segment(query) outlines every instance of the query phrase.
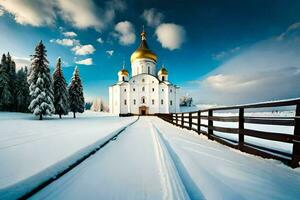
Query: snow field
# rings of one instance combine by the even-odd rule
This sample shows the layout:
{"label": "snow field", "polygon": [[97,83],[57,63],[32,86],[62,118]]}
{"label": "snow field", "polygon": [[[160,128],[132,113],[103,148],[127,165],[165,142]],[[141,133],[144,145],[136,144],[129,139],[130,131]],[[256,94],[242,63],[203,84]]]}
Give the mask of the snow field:
{"label": "snow field", "polygon": [[78,114],[78,118],[74,119],[70,115],[60,120],[57,116],[54,116],[42,121],[36,120],[32,114],[8,113],[0,113],[0,159],[1,163],[0,170],[0,199],[15,199],[28,192],[38,185],[62,171],[81,157],[106,141],[124,127],[134,121],[137,117],[127,118],[121,118],[113,116],[109,116],[102,114],[88,112],[83,114]]}
{"label": "snow field", "polygon": [[162,136],[163,140],[168,148],[184,184],[191,199],[285,199],[299,199],[300,193],[300,173],[299,169],[292,169],[278,161],[263,158],[243,153],[213,141],[208,140],[205,136],[199,136],[193,131],[179,128],[157,118],[150,120],[153,122]]}

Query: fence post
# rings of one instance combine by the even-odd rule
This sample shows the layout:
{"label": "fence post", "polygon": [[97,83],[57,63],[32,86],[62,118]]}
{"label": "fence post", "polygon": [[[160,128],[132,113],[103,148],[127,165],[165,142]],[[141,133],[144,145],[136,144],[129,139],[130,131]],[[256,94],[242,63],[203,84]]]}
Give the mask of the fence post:
{"label": "fence post", "polygon": [[191,131],[192,127],[192,113],[189,113],[189,128]]}
{"label": "fence post", "polygon": [[238,149],[241,150],[242,150],[242,149],[244,145],[244,131],[243,133],[244,129],[244,108],[239,108],[239,127],[238,142]]}
{"label": "fence post", "polygon": [[214,116],[213,115],[213,110],[209,110],[208,113],[208,139],[214,140],[213,139],[213,128],[212,130],[213,126],[213,121],[210,117]]}
{"label": "fence post", "polygon": [[[300,156],[300,143],[296,142],[294,142],[293,145],[293,152],[292,156],[291,167],[295,168],[299,166]],[[294,131],[294,135],[300,136],[300,104],[298,104],[296,105],[295,122]]]}
{"label": "fence post", "polygon": [[183,129],[184,125],[184,114],[182,112],[181,119],[181,126]]}
{"label": "fence post", "polygon": [[201,123],[201,111],[198,111],[197,124],[197,131],[200,136],[201,127],[200,125]]}

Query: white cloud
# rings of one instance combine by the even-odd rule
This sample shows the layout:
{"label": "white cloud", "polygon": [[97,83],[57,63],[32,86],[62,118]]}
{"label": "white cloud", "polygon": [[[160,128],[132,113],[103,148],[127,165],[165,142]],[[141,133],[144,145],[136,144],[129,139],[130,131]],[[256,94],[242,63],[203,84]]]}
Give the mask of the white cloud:
{"label": "white cloud", "polygon": [[279,40],[279,41],[294,35],[296,34],[296,35],[298,34],[299,36],[300,26],[300,22],[297,22],[289,26],[287,30],[278,36],[276,39]]}
{"label": "white cloud", "polygon": [[212,55],[213,59],[218,60],[222,60],[236,54],[236,53],[240,51],[241,48],[240,47],[236,47],[231,49],[230,49],[226,51],[223,51],[213,55],[213,57]]}
{"label": "white cloud", "polygon": [[75,37],[78,35],[74,32],[63,32],[62,34],[66,37]]}
{"label": "white cloud", "polygon": [[3,9],[0,7],[0,15],[1,17],[4,13]]}
{"label": "white cloud", "polygon": [[4,10],[12,15],[17,23],[24,25],[41,26],[54,25],[56,18],[61,17],[65,22],[69,22],[74,27],[82,29],[87,28],[94,28],[99,31],[103,29],[114,20],[117,11],[123,11],[126,7],[125,3],[121,0],[110,0],[104,3],[102,7],[95,4],[93,0],[55,0],[51,1],[47,0],[6,0],[1,0],[0,5]]}
{"label": "white cloud", "polygon": [[97,50],[93,47],[94,46],[90,44],[88,45],[78,45],[72,48],[71,50],[74,51],[75,55],[87,55],[92,54]]}
{"label": "white cloud", "polygon": [[164,17],[164,15],[156,10],[157,9],[152,8],[151,9],[145,10],[144,11],[142,15],[142,17],[146,22],[148,26],[155,27],[159,25],[162,21]]}
{"label": "white cloud", "polygon": [[85,59],[78,61],[74,62],[77,64],[84,65],[92,65],[93,63],[93,62],[92,58],[89,58]]}
{"label": "white cloud", "polygon": [[157,40],[161,43],[162,47],[167,48],[170,50],[172,50],[179,49],[184,42],[186,37],[186,33],[185,29],[181,26],[173,23],[164,23],[160,25],[156,28],[156,30]]}
{"label": "white cloud", "polygon": [[15,57],[14,55],[13,60],[15,61],[16,65],[16,70],[18,70],[25,66],[29,68],[31,65],[31,63],[30,58],[22,57]]}
{"label": "white cloud", "polygon": [[104,42],[104,41],[100,36],[97,40],[97,42],[99,42],[101,44],[105,43]]}
{"label": "white cloud", "polygon": [[16,22],[23,25],[41,26],[46,25],[53,25],[55,22],[56,14],[54,9],[55,3],[54,1],[42,0],[37,1],[31,0],[12,0],[4,1],[6,0],[1,0],[0,2],[0,6],[2,6],[2,9],[9,13],[13,15]]}
{"label": "white cloud", "polygon": [[289,32],[288,34],[280,34],[285,36],[280,40],[276,37],[259,42],[246,49],[227,61],[205,77],[197,81],[192,83],[190,91],[199,103],[235,104],[249,103],[253,102],[274,100],[299,97],[300,93],[299,87],[300,83],[300,40],[296,40],[300,35],[299,29],[294,29],[293,33],[289,27],[284,33]]}
{"label": "white cloud", "polygon": [[124,45],[129,45],[134,43],[136,39],[136,37],[134,27],[129,21],[122,21],[124,22],[120,22],[115,25],[115,31],[114,36],[118,38],[119,42],[119,44]]}
{"label": "white cloud", "polygon": [[113,54],[115,52],[113,51],[115,50],[107,50],[106,52],[110,58]]}
{"label": "white cloud", "polygon": [[80,44],[79,40],[72,39],[66,38],[62,39],[51,39],[50,42],[54,43],[54,42],[60,45],[65,46],[73,46],[78,45]]}

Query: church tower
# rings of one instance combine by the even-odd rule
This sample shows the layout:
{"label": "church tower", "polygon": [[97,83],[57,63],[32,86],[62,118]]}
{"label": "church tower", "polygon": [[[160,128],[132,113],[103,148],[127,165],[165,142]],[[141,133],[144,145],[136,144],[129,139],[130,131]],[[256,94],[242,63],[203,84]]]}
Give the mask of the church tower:
{"label": "church tower", "polygon": [[132,53],[131,58],[132,76],[135,76],[139,74],[149,74],[155,76],[156,76],[156,69],[157,57],[149,48],[146,39],[146,34],[144,30],[141,33],[141,42],[139,46],[136,51]]}

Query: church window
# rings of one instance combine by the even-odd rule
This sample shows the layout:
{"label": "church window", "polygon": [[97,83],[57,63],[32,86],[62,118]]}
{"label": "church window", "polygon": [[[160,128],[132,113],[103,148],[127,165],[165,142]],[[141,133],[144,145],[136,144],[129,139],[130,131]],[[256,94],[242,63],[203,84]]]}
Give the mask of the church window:
{"label": "church window", "polygon": [[162,89],[162,92],[164,92],[164,89]]}
{"label": "church window", "polygon": [[136,104],[136,100],[134,98],[133,103],[135,106]]}
{"label": "church window", "polygon": [[142,97],[142,103],[145,103],[145,97]]}
{"label": "church window", "polygon": [[161,105],[163,105],[163,100],[161,100]]}
{"label": "church window", "polygon": [[154,99],[152,99],[152,105],[154,105]]}
{"label": "church window", "polygon": [[142,87],[142,91],[144,92],[145,91],[145,87]]}
{"label": "church window", "polygon": [[154,92],[154,88],[152,88],[152,92]]}
{"label": "church window", "polygon": [[165,81],[165,76],[162,76],[162,81]]}
{"label": "church window", "polygon": [[142,79],[142,82],[145,82],[145,79]]}
{"label": "church window", "polygon": [[122,81],[125,81],[125,77],[123,75],[122,77]]}
{"label": "church window", "polygon": [[125,99],[124,101],[124,105],[127,105],[127,100]]}
{"label": "church window", "polygon": [[126,92],[126,89],[124,89],[124,92]]}
{"label": "church window", "polygon": [[133,91],[135,91],[135,88],[133,88]]}
{"label": "church window", "polygon": [[170,93],[172,93],[172,89],[170,89]]}
{"label": "church window", "polygon": [[154,83],[154,81],[151,82]]}
{"label": "church window", "polygon": [[150,74],[150,67],[148,65],[148,74]]}
{"label": "church window", "polygon": [[172,107],[172,100],[170,100],[170,104]]}

